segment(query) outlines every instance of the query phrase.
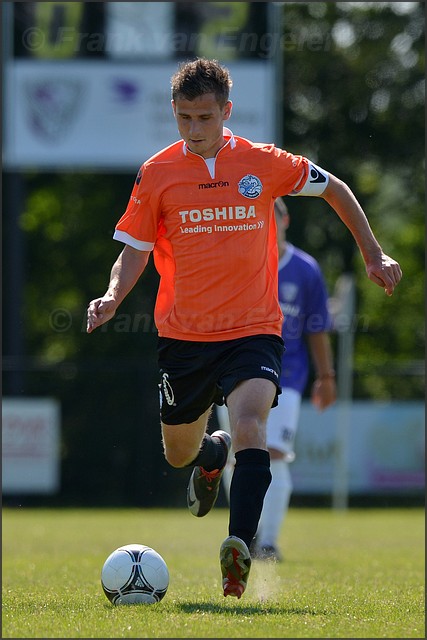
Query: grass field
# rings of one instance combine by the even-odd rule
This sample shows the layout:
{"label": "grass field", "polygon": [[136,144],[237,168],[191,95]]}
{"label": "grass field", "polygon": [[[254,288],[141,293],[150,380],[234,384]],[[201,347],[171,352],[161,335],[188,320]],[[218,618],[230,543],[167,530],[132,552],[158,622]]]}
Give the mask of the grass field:
{"label": "grass field", "polygon": [[[406,509],[352,509],[339,513],[326,509],[291,509],[281,542],[286,561],[279,564],[254,562],[247,590],[241,600],[222,596],[218,556],[220,544],[227,534],[228,509],[217,508],[204,519],[195,519],[185,510],[102,509],[98,510],[3,508],[3,638],[424,638],[424,510],[420,508]],[[100,583],[100,572],[105,559],[114,548],[135,541],[154,547],[166,560],[170,573],[170,585],[164,600],[154,605],[112,606],[103,594]]]}

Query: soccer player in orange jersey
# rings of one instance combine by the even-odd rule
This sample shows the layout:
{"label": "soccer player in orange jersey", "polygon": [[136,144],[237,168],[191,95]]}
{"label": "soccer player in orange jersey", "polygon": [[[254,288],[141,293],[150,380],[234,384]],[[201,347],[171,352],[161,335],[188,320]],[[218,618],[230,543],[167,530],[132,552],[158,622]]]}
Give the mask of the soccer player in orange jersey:
{"label": "soccer player in orange jersey", "polygon": [[[273,201],[280,195],[318,196],[327,201],[353,235],[363,257],[368,277],[391,296],[402,275],[399,264],[383,252],[357,199],[347,185],[306,158],[278,148],[273,144],[257,143],[233,135],[223,124],[231,117],[232,103],[228,97],[232,84],[228,70],[214,60],[199,59],[181,64],[171,80],[172,108],[181,139],[148,159],[140,168],[126,211],[117,223],[113,237],[125,245],[112,268],[107,293],[88,304],[87,330],[88,334],[112,318],[145,269],[151,252],[161,279],[155,305],[161,397],[161,426],[165,458],[174,468],[193,467],[186,497],[191,513],[199,518],[207,514],[217,499],[222,473],[231,443],[235,454],[235,467],[230,489],[229,535],[219,549],[224,594],[240,598],[246,587],[251,564],[249,546],[257,529],[265,494],[271,480],[269,453],[266,444],[266,422],[271,406],[276,406],[280,388],[280,367],[284,346],[281,331],[283,317],[278,300],[278,257]],[[231,437],[224,430],[207,435],[207,424],[214,403],[225,403],[229,413]]]}

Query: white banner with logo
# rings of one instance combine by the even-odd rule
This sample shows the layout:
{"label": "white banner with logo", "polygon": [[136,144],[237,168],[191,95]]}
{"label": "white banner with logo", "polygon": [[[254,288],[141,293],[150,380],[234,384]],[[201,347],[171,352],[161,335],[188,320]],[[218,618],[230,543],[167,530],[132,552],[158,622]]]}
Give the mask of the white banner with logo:
{"label": "white banner with logo", "polygon": [[[6,63],[4,150],[4,166],[13,169],[31,168],[62,169],[68,168],[136,170],[150,156],[177,140],[179,136],[170,103],[170,79],[177,68],[177,62],[134,63],[95,61],[53,61],[13,60]],[[231,97],[234,104],[231,119],[225,123],[237,135],[261,142],[273,142],[274,112],[273,65],[267,62],[247,61],[227,64],[234,82]]]}
{"label": "white banner with logo", "polygon": [[415,492],[424,492],[425,482],[425,409],[422,402],[393,402],[387,403],[355,401],[349,405],[348,416],[342,410],[338,403],[320,414],[308,401],[303,401],[302,409],[295,443],[296,459],[290,466],[295,493],[330,494],[333,489],[338,447],[343,445],[343,439],[339,429],[346,429],[345,441],[348,475],[348,489],[351,494]]}
{"label": "white banner with logo", "polygon": [[4,494],[50,494],[58,492],[60,487],[60,407],[58,402],[51,398],[4,398],[2,404],[2,488]]}

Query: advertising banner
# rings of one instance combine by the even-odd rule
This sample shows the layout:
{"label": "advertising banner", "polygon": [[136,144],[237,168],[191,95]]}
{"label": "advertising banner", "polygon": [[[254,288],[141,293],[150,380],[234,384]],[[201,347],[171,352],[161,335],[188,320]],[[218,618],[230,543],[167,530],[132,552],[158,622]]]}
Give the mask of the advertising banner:
{"label": "advertising banner", "polygon": [[[137,63],[90,61],[52,61],[16,59],[5,64],[6,82],[5,101],[4,164],[8,169],[43,168],[51,170],[70,169],[103,169],[136,171],[145,160],[164,147],[176,141],[179,137],[170,102],[170,79],[177,67],[176,61],[153,63]],[[273,142],[274,121],[273,112],[273,64],[257,61],[246,61],[227,64],[234,82],[231,97],[234,105],[231,119],[225,123],[237,135],[261,142]]]}
{"label": "advertising banner", "polygon": [[[387,403],[356,401],[350,404],[346,447],[346,465],[348,472],[348,488],[350,494],[414,492],[423,492],[425,485],[425,455],[424,404],[417,402],[393,402]],[[340,421],[343,415],[338,404],[320,413],[308,401],[304,401],[295,443],[296,459],[290,466],[295,493],[330,494],[333,489],[338,447],[343,445],[340,430],[343,426]]]}
{"label": "advertising banner", "polygon": [[58,402],[51,398],[4,398],[2,405],[2,489],[5,494],[49,494],[58,493],[60,486],[60,407]]}

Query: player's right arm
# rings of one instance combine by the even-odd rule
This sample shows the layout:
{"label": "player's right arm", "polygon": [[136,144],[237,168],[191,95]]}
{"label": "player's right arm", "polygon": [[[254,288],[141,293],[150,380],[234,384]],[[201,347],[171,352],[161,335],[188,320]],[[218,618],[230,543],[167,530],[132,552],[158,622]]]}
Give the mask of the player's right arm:
{"label": "player's right arm", "polygon": [[102,297],[92,300],[89,304],[87,312],[87,333],[91,333],[93,330],[107,322],[114,316],[118,307],[134,286],[143,272],[147,264],[150,253],[150,251],[140,251],[128,245],[126,245],[113,266],[111,272],[109,285],[106,292]]}

